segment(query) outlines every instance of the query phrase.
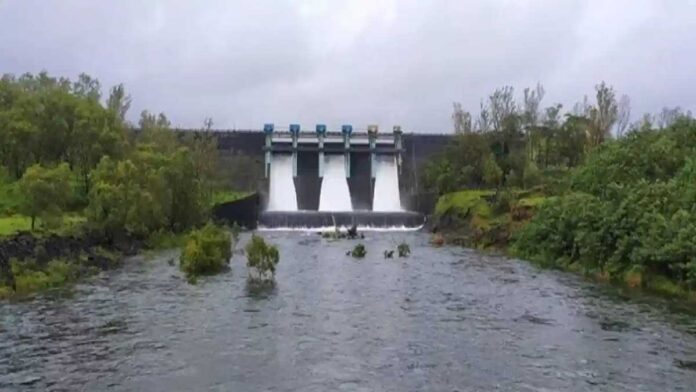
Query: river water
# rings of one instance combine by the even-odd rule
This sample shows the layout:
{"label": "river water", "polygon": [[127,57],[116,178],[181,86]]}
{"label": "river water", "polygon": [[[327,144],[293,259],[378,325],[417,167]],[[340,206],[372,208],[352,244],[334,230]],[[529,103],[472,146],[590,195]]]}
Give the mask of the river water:
{"label": "river water", "polygon": [[[274,290],[259,290],[248,286],[244,255],[235,254],[230,272],[200,280],[197,285],[188,285],[170,261],[177,253],[166,251],[149,260],[131,258],[122,269],[102,273],[70,289],[28,301],[0,304],[0,390],[43,391],[111,390],[122,391],[344,391],[696,391],[696,370],[689,367],[696,358],[696,316],[672,311],[668,301],[620,296],[607,286],[592,284],[570,274],[538,269],[523,262],[484,255],[457,247],[428,247],[425,233],[366,233],[367,258],[358,261],[345,255],[355,241],[328,242],[315,234],[271,232],[263,234],[279,246],[281,257]],[[412,245],[410,258],[383,259],[382,251],[403,241]]]}

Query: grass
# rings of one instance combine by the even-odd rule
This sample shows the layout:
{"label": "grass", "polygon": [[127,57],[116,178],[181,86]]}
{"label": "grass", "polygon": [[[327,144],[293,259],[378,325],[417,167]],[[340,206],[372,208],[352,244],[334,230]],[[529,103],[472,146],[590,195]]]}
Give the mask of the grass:
{"label": "grass", "polygon": [[0,167],[0,216],[5,215],[12,215],[18,210],[21,203],[21,196],[19,193],[17,182],[10,182]]}
{"label": "grass", "polygon": [[[15,234],[22,231],[31,231],[31,219],[26,216],[18,214],[8,216],[0,217],[0,236],[7,236]],[[41,226],[41,220],[37,218],[36,225],[36,233],[39,234],[46,233],[69,234],[80,227],[86,220],[84,216],[76,214],[70,214],[68,215],[64,215],[61,223],[59,227],[45,230]]]}
{"label": "grass", "polygon": [[485,198],[494,194],[494,191],[486,190],[464,190],[443,195],[439,198],[435,208],[435,214],[440,216],[452,210],[463,213],[468,213],[473,216],[477,216],[483,218],[487,218],[491,216],[491,208]]}
{"label": "grass", "polygon": [[5,217],[0,217],[0,236],[6,236],[14,234],[20,231],[29,231],[31,228],[31,218],[21,215],[12,215]]}
{"label": "grass", "polygon": [[243,198],[250,195],[250,193],[241,191],[223,190],[225,191],[214,191],[212,199],[212,204],[215,205],[233,201]]}

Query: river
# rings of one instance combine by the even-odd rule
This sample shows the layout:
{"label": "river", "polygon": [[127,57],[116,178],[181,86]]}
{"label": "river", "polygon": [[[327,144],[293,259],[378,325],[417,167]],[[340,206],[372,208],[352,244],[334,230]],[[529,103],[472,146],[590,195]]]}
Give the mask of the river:
{"label": "river", "polygon": [[[595,284],[569,274],[539,269],[524,262],[489,256],[457,247],[430,248],[427,234],[410,232],[366,233],[367,257],[359,261],[344,254],[356,241],[329,241],[310,233],[267,232],[263,235],[279,246],[281,257],[274,290],[259,290],[248,286],[244,255],[235,254],[228,273],[201,279],[197,285],[189,285],[170,261],[177,253],[165,251],[151,258],[131,258],[118,270],[104,272],[70,288],[25,301],[0,304],[0,390],[16,391],[135,391],[490,391],[696,391],[696,369],[691,368],[696,360],[696,316],[673,311],[670,301],[622,295],[609,286]],[[411,245],[412,255],[408,258],[384,259],[382,250],[395,247],[403,240]]]}

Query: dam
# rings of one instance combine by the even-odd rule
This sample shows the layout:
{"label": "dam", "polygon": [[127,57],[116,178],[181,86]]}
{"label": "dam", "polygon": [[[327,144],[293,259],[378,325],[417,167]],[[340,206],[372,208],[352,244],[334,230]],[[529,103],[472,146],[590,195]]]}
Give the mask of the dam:
{"label": "dam", "polygon": [[292,124],[286,129],[278,129],[272,124],[265,124],[264,129],[264,179],[260,190],[261,198],[260,227],[306,228],[347,226],[417,228],[425,222],[421,214],[406,210],[403,206],[399,179],[403,161],[403,147],[401,126],[394,126],[391,133],[380,133],[377,125],[370,125],[365,132],[353,132],[353,125],[343,125],[339,131],[329,131],[325,125],[318,123],[313,131],[302,131],[300,124]]}

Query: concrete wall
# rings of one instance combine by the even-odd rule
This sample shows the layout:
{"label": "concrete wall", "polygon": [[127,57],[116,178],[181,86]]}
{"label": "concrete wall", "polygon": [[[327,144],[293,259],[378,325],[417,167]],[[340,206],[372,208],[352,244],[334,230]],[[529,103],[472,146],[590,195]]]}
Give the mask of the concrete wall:
{"label": "concrete wall", "polygon": [[[426,134],[404,133],[402,139],[404,151],[402,155],[402,166],[399,180],[402,199],[402,204],[407,208],[414,208],[413,204],[414,196],[422,192],[419,182],[421,169],[427,160],[450,144],[454,136],[453,134]],[[259,130],[247,130],[225,131],[217,130],[211,132],[216,136],[220,153],[223,157],[228,156],[249,155],[260,167],[258,172],[262,174],[263,158],[262,149],[265,143],[265,134]],[[351,160],[351,176],[356,180],[349,180],[349,186],[355,195],[353,203],[358,208],[370,208],[374,184],[369,179],[369,154],[364,154],[367,158],[355,156]],[[311,156],[301,157],[298,161],[298,174],[312,176],[319,167],[315,152]],[[318,193],[316,189],[320,182],[309,180],[301,180],[302,194],[313,194],[316,190],[316,198],[311,204],[318,204]],[[197,130],[177,130],[181,132],[201,132]],[[258,183],[265,184],[261,177]],[[259,189],[263,197],[264,189]]]}

